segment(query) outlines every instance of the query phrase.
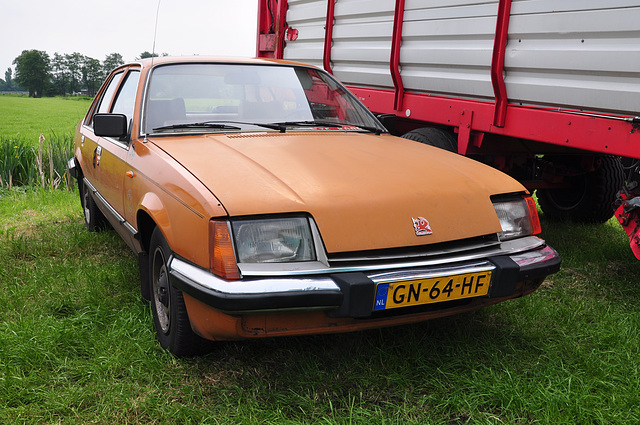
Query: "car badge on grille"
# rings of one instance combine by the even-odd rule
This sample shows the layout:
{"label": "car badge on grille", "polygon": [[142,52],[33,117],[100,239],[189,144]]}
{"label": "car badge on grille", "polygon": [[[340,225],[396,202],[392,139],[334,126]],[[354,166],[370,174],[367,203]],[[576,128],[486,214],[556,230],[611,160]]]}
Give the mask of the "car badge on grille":
{"label": "car badge on grille", "polygon": [[416,236],[420,236],[429,235],[433,233],[429,223],[426,219],[422,217],[418,217],[417,219],[412,217],[412,220],[416,235]]}

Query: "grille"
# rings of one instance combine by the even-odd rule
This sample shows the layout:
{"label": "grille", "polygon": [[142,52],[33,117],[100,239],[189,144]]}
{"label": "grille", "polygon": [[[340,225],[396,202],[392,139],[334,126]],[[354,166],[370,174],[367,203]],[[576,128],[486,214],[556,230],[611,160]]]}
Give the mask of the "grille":
{"label": "grille", "polygon": [[455,256],[479,255],[486,251],[495,251],[500,245],[496,234],[489,235],[458,241],[454,241],[422,246],[379,250],[327,254],[330,267],[335,267],[364,266],[368,264],[374,264],[382,262],[392,264],[396,262],[405,262],[409,260],[433,260]]}

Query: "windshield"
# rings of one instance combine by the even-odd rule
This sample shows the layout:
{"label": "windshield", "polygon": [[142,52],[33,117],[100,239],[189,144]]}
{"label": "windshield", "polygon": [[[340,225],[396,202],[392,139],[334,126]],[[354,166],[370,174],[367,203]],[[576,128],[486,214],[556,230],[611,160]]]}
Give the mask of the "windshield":
{"label": "windshield", "polygon": [[380,132],[386,131],[372,114],[347,91],[324,72],[313,68],[286,66],[234,64],[202,64],[193,63],[160,66],[153,71],[147,91],[146,107],[143,119],[143,128],[146,134],[166,132],[201,131],[265,130],[265,128],[282,131],[286,128],[313,129],[366,130]]}

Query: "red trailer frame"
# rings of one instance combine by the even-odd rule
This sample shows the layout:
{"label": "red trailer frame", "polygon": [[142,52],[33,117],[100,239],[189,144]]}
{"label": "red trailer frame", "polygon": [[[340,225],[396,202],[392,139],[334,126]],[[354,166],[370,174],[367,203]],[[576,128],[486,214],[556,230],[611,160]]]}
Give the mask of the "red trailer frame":
{"label": "red trailer frame", "polygon": [[[434,96],[404,91],[399,65],[404,7],[404,0],[396,0],[390,60],[390,71],[396,90],[375,89],[353,86],[348,87],[373,113],[394,115],[403,120],[427,122],[456,128],[458,135],[458,153],[466,155],[488,152],[483,147],[484,136],[488,134],[549,144],[561,147],[626,157],[640,158],[640,118],[636,116],[606,115],[581,111],[516,105],[508,104],[503,71],[511,5],[511,0],[500,0],[499,4],[491,67],[491,79],[494,90],[495,102],[489,102]],[[286,25],[287,0],[259,0],[257,57],[283,58],[286,39],[294,40],[298,32]],[[331,73],[331,45],[335,0],[328,0],[323,62],[324,69]]]}
{"label": "red trailer frame", "polygon": [[[494,101],[481,101],[405,91],[400,70],[400,57],[405,0],[396,0],[389,64],[394,89],[377,89],[348,85],[349,89],[373,112],[382,116],[384,123],[400,134],[421,127],[430,126],[452,128],[457,135],[458,153],[473,156],[488,155],[492,157],[492,165],[506,171],[512,158],[524,154],[533,157],[542,154],[580,155],[583,171],[590,171],[597,167],[597,158],[603,155],[640,159],[640,117],[597,113],[587,111],[509,104],[504,77],[504,65],[512,0],[499,0],[490,72],[494,96]],[[288,27],[286,20],[287,0],[259,0],[258,16],[257,57],[283,59],[287,40],[292,41],[298,37],[298,30]],[[626,179],[630,184],[618,194],[616,216],[629,235],[634,253],[640,258],[640,161],[628,171]],[[327,0],[327,6],[322,64],[327,72],[332,73],[331,58],[335,0]],[[526,177],[517,177],[531,190],[568,187],[562,177],[570,176],[575,170],[564,171],[564,176],[527,181]]]}

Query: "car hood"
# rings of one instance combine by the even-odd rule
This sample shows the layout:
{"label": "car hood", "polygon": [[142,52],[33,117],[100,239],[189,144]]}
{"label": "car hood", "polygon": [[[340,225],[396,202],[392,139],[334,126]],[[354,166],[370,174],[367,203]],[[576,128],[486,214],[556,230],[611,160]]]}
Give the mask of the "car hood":
{"label": "car hood", "polygon": [[[315,219],[328,252],[342,252],[421,245],[456,240],[499,232],[501,228],[490,199],[490,195],[526,191],[520,184],[497,170],[456,154],[397,137],[353,132],[291,132],[284,133],[269,132],[178,137],[156,137],[152,141],[186,168],[212,192],[231,216],[300,212],[308,213]],[[419,236],[412,222],[421,218],[427,219],[433,233]]]}

